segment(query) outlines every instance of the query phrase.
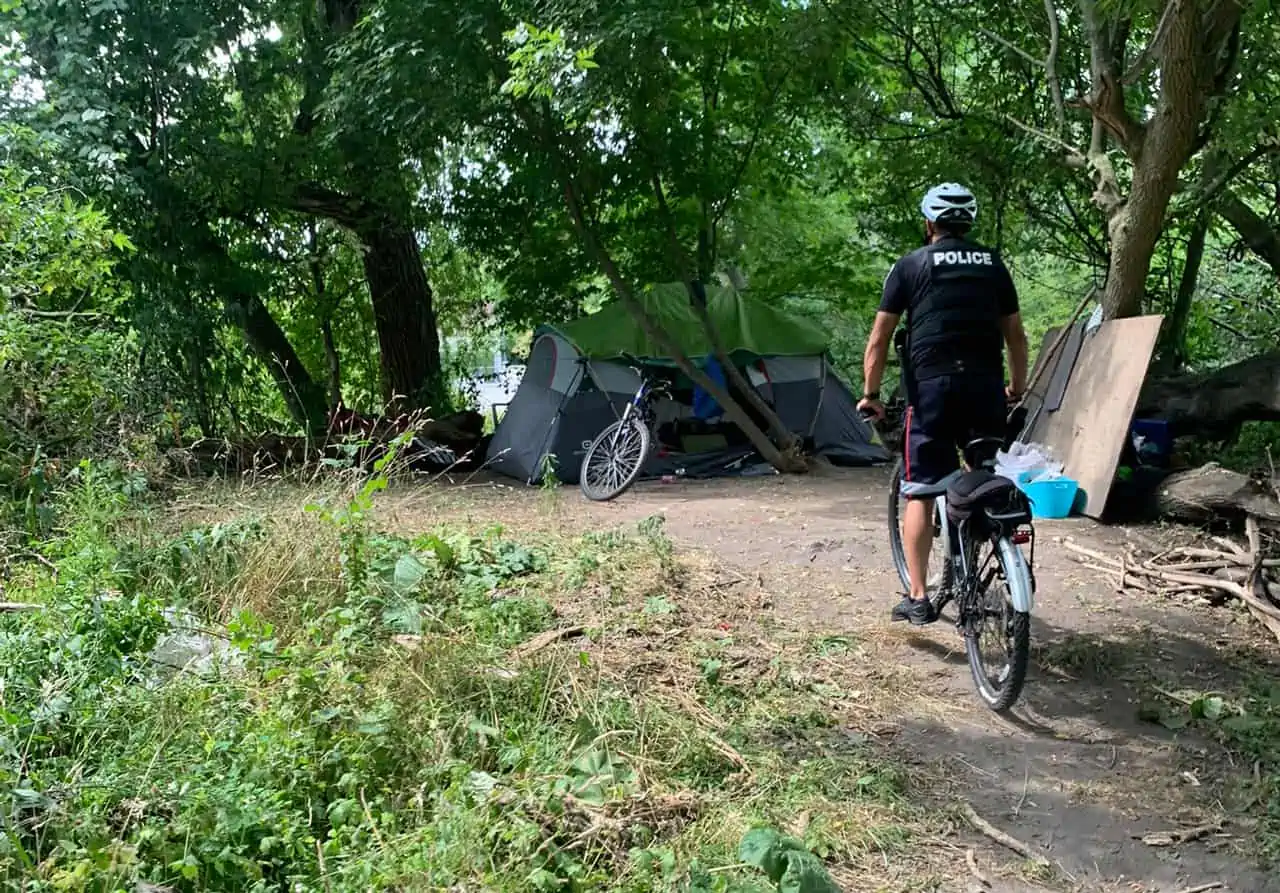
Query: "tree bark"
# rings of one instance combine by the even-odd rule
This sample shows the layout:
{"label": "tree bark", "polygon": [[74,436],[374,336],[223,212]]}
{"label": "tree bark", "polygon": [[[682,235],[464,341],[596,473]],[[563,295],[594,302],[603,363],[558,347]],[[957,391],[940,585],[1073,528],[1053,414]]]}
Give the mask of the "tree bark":
{"label": "tree bark", "polygon": [[310,432],[323,431],[326,420],[326,396],[323,388],[313,379],[276,320],[256,293],[233,285],[224,294],[224,305],[229,315],[241,329],[251,350],[266,366],[282,395],[292,417]]}
{"label": "tree bark", "polygon": [[1218,212],[1242,238],[1249,249],[1257,256],[1269,265],[1275,274],[1280,278],[1280,234],[1233,192],[1226,192],[1219,201],[1217,207]]}
{"label": "tree bark", "polygon": [[310,242],[310,270],[312,275],[315,300],[320,317],[320,327],[326,362],[330,410],[336,410],[342,406],[341,371],[341,362],[334,336],[332,321],[337,309],[337,301],[333,306],[329,305],[323,258],[318,227],[313,222],[309,228]]}
{"label": "tree bark", "polygon": [[331,316],[326,315],[322,320],[320,325],[323,344],[325,353],[328,376],[329,404],[331,409],[338,409],[342,404],[341,371],[341,359],[335,343]]}
{"label": "tree bark", "polygon": [[1170,475],[1156,491],[1156,507],[1161,516],[1193,524],[1201,524],[1226,517],[1240,519],[1247,515],[1280,524],[1280,503],[1275,494],[1246,476],[1211,463],[1199,468]]}
{"label": "tree bark", "polygon": [[1166,420],[1175,436],[1194,435],[1213,440],[1231,440],[1245,421],[1280,421],[1280,350],[1268,352],[1209,372],[1160,377],[1150,380],[1142,390],[1136,412],[1138,416]]}
{"label": "tree bark", "polygon": [[379,343],[384,399],[391,405],[419,408],[431,407],[438,413],[446,410],[441,375],[440,345],[430,289],[418,244],[412,231],[388,223],[360,233],[367,248],[362,259],[371,295]]}
{"label": "tree bark", "polygon": [[327,405],[324,389],[312,377],[283,330],[259,295],[254,279],[233,257],[206,220],[199,217],[176,186],[164,178],[147,184],[156,209],[161,237],[172,236],[175,242],[196,255],[185,261],[206,271],[208,287],[221,298],[226,315],[240,328],[251,351],[266,367],[278,387],[291,416],[310,433],[323,430],[325,426]]}
{"label": "tree bark", "polygon": [[414,232],[363,198],[346,195],[316,184],[300,184],[294,191],[289,203],[297,211],[324,217],[354,232],[363,245],[362,260],[374,312],[375,324],[379,342],[383,397],[390,407],[407,408],[433,407],[437,412],[445,411],[440,348],[432,293]]}

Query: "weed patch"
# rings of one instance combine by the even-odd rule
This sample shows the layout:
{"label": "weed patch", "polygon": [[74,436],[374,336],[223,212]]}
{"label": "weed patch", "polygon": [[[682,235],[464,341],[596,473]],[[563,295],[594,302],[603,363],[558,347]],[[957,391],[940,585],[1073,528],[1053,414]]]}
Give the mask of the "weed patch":
{"label": "weed patch", "polygon": [[842,691],[805,668],[814,655],[841,652],[848,643],[832,641],[763,651],[744,620],[708,624],[695,581],[654,518],[628,530],[521,543],[498,528],[445,527],[411,536],[393,535],[371,521],[376,477],[344,500],[165,533],[123,494],[89,473],[76,485],[74,522],[47,552],[57,571],[25,580],[23,596],[46,606],[39,612],[0,618],[0,822],[0,875],[31,890],[88,891],[155,888],[177,891],[520,889],[716,890],[831,890],[825,868],[869,865],[903,854],[919,817],[909,805],[905,775],[860,738],[841,732]]}

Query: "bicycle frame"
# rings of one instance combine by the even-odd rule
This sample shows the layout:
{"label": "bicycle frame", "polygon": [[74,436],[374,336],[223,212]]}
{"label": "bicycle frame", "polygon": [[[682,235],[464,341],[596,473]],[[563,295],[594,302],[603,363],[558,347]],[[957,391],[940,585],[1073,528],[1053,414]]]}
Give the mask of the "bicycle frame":
{"label": "bicycle frame", "polygon": [[[935,498],[935,510],[938,514],[939,537],[943,548],[944,562],[959,563],[962,579],[969,579],[976,569],[968,567],[969,558],[961,547],[962,541],[961,532],[949,519],[946,509],[946,495],[942,494]],[[1015,579],[1008,580],[1011,598],[1016,610],[1030,614],[1034,608],[1034,590],[1030,582],[1032,578],[1028,567],[1028,574],[1014,574]],[[996,543],[1006,567],[1026,566],[1026,560],[1018,546],[1010,538],[1001,536]],[[955,471],[941,482],[949,484],[961,475],[963,471]],[[950,597],[954,598],[958,593],[953,591]]]}
{"label": "bicycle frame", "polygon": [[611,443],[611,448],[616,448],[618,439],[626,428],[626,423],[635,413],[639,413],[647,425],[650,421],[649,414],[649,404],[654,394],[663,389],[661,383],[656,387],[648,380],[639,368],[631,367],[641,381],[632,397],[625,407],[619,421],[622,423],[614,433]]}
{"label": "bicycle frame", "polygon": [[648,382],[641,376],[639,385],[631,400],[626,405],[620,418],[622,423],[614,433],[610,446],[616,448],[619,437],[626,428],[626,423],[634,412],[642,412],[642,405],[648,396],[649,386]]}

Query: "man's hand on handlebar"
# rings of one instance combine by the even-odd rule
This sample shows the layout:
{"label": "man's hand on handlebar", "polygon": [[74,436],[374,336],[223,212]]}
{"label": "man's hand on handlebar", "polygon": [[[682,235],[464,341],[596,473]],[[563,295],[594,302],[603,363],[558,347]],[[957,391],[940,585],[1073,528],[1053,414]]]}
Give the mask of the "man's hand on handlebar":
{"label": "man's hand on handlebar", "polygon": [[1024,394],[1023,389],[1015,389],[1011,384],[1006,386],[1006,400],[1009,405],[1014,405],[1024,398]]}
{"label": "man's hand on handlebar", "polygon": [[886,410],[881,400],[874,398],[863,397],[857,404],[857,410],[862,417],[878,422],[883,421],[886,417]]}

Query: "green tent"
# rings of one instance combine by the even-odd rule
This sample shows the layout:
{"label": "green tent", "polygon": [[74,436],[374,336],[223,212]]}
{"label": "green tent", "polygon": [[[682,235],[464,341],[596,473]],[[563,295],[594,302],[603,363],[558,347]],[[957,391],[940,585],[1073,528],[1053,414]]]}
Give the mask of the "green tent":
{"label": "green tent", "polygon": [[[826,333],[815,323],[727,288],[707,286],[708,309],[729,354],[736,365],[745,365],[763,357],[818,356],[825,354],[829,343]],[[561,325],[541,327],[536,334],[554,330],[576,347],[586,358],[606,359],[628,354],[655,364],[673,365],[670,359],[647,336],[624,305],[615,300],[593,314]],[[651,286],[639,294],[648,314],[678,343],[685,355],[698,365],[713,353],[708,337],[690,302],[687,288],[679,282]]]}

